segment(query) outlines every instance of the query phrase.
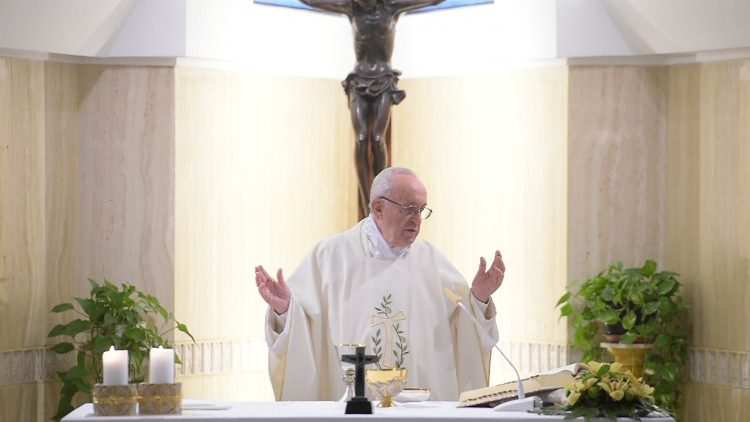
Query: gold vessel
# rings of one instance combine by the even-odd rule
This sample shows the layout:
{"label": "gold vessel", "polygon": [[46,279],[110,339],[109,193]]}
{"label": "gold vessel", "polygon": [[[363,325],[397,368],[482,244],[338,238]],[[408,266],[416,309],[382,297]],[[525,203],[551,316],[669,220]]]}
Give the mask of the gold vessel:
{"label": "gold vessel", "polygon": [[389,407],[393,406],[392,398],[401,392],[406,383],[407,375],[407,368],[394,368],[390,369],[366,369],[366,379],[368,387],[375,397],[379,402],[378,407]]}

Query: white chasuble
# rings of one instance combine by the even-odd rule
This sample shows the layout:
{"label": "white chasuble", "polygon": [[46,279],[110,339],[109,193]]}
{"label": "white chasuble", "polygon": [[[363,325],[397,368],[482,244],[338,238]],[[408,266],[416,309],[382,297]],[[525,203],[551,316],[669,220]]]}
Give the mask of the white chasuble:
{"label": "white chasuble", "polygon": [[276,400],[338,400],[344,391],[343,375],[335,345],[343,343],[359,343],[367,345],[366,353],[379,355],[381,367],[406,367],[408,372],[407,386],[431,388],[431,400],[457,400],[460,392],[487,386],[492,343],[483,339],[474,323],[443,294],[445,286],[456,292],[496,343],[498,338],[494,306],[491,301],[487,312],[489,320],[475,305],[466,281],[439,251],[427,242],[418,239],[414,242],[405,258],[381,258],[371,256],[361,222],[348,231],[321,242],[312,249],[288,281],[293,294],[283,331],[279,335],[272,330],[273,311],[268,308],[266,334],[269,347],[269,369]]}

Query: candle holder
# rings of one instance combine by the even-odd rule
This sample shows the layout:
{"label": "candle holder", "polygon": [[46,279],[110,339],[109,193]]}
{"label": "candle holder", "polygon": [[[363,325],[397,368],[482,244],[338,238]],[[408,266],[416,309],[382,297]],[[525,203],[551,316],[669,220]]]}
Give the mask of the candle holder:
{"label": "candle holder", "polygon": [[97,416],[131,416],[136,415],[136,409],[138,393],[135,384],[123,385],[109,385],[95,384],[92,390],[94,413]]}
{"label": "candle holder", "polygon": [[181,383],[175,383],[173,384],[140,384],[138,387],[138,392],[139,414],[146,415],[177,414],[182,414],[182,409],[181,404],[182,400],[181,391]]}

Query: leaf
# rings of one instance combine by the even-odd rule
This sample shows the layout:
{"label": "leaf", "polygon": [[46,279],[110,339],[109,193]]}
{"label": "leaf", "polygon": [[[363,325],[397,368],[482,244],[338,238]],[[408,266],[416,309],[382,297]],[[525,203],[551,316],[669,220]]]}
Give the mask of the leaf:
{"label": "leaf", "polygon": [[81,365],[77,365],[73,367],[62,376],[63,381],[72,381],[76,379],[82,379],[85,375],[85,366]]}
{"label": "leaf", "polygon": [[92,319],[94,319],[100,315],[101,311],[97,308],[95,300],[90,299],[78,298],[74,298],[81,307],[86,314]]}
{"label": "leaf", "polygon": [[677,284],[676,280],[672,279],[668,279],[663,281],[658,285],[657,290],[660,295],[665,296],[670,294],[675,288]]}
{"label": "leaf", "polygon": [[596,374],[597,377],[601,377],[605,374],[610,370],[610,365],[605,363],[599,369]]}
{"label": "leaf", "polygon": [[627,331],[633,328],[635,324],[636,320],[636,315],[633,311],[628,311],[622,321],[623,329],[624,327]]}
{"label": "leaf", "polygon": [[567,302],[571,296],[571,292],[567,292],[561,296],[555,306],[556,307],[560,306],[563,303]]}
{"label": "leaf", "polygon": [[654,343],[654,347],[657,348],[661,348],[665,347],[669,345],[669,336],[668,336],[664,334],[660,334],[657,338]]}
{"label": "leaf", "polygon": [[641,269],[641,273],[645,276],[650,276],[656,272],[657,266],[656,262],[654,260],[648,259],[646,261]]}
{"label": "leaf", "polygon": [[75,349],[73,344],[68,342],[63,342],[55,345],[51,347],[51,350],[59,354],[64,354],[69,352]]}
{"label": "leaf", "polygon": [[77,319],[67,323],[63,329],[62,335],[67,335],[73,337],[76,335],[88,330],[91,326],[91,321],[86,321],[79,319]]}
{"label": "leaf", "polygon": [[195,340],[193,336],[189,331],[186,325],[182,323],[177,323],[177,329],[182,332],[188,335],[195,344]]}
{"label": "leaf", "polygon": [[633,344],[637,338],[638,337],[635,333],[629,332],[621,336],[620,343],[627,344]]}
{"label": "leaf", "polygon": [[70,303],[61,303],[52,308],[51,312],[58,313],[74,309],[74,306]]}
{"label": "leaf", "polygon": [[53,329],[48,333],[47,337],[55,337],[61,335],[63,335],[66,325],[60,324],[58,324],[53,327]]}
{"label": "leaf", "polygon": [[570,316],[573,312],[573,308],[571,304],[567,303],[560,309],[560,317]]}

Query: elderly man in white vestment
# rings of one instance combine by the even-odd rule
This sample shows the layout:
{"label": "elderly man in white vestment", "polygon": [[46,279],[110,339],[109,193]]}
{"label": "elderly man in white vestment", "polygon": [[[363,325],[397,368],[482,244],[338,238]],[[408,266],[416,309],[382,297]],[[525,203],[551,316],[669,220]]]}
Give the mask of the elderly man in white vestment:
{"label": "elderly man in white vestment", "polygon": [[[429,217],[426,188],[412,171],[404,168],[387,168],[377,175],[371,187],[369,216],[347,231],[320,242],[310,251],[287,283],[280,268],[274,280],[262,266],[255,267],[256,283],[260,294],[268,304],[266,336],[269,347],[269,369],[276,400],[336,400],[345,390],[336,344],[347,343],[367,344],[367,353],[378,354],[380,367],[405,367],[408,371],[407,386],[431,388],[431,400],[457,400],[461,391],[487,386],[491,350],[498,337],[495,319],[496,311],[490,296],[502,285],[505,269],[499,250],[488,268],[483,256],[470,287],[461,275],[439,250],[427,242],[417,238],[423,220]],[[444,287],[456,292],[489,336],[480,335],[477,326],[444,293]]]}

